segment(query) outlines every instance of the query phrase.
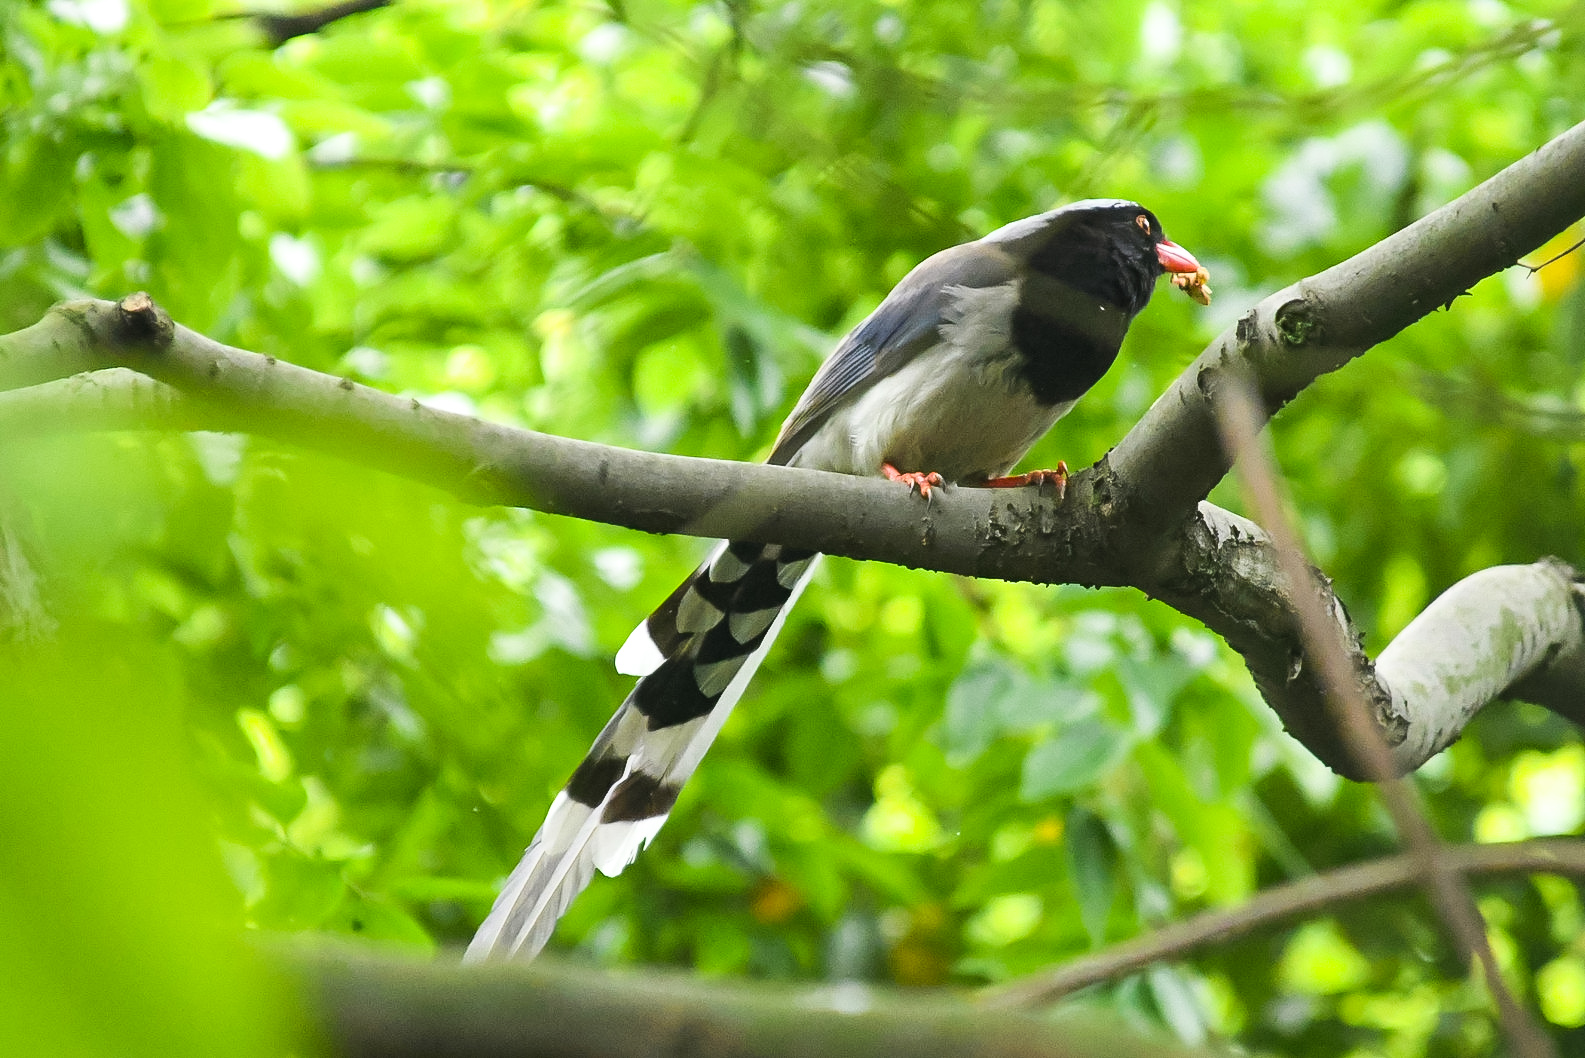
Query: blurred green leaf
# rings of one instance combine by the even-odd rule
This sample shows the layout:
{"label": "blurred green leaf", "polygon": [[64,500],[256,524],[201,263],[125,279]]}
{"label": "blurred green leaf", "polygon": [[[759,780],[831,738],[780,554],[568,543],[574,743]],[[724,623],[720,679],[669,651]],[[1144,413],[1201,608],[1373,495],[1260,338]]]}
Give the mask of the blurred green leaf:
{"label": "blurred green leaf", "polygon": [[1091,785],[1100,778],[1127,753],[1130,745],[1130,737],[1100,719],[1086,719],[1062,728],[1048,739],[1035,745],[1025,758],[1019,793],[1023,800],[1034,801],[1059,794],[1070,793]]}
{"label": "blurred green leaf", "polygon": [[50,233],[72,206],[71,183],[63,178],[75,159],[76,151],[72,145],[43,137],[28,137],[9,142],[6,146],[6,193],[0,196],[0,229],[6,233],[6,241],[14,245],[29,243]]}
{"label": "blurred green leaf", "polygon": [[179,718],[187,696],[172,652],[156,643],[119,636],[119,650],[106,657],[103,626],[73,622],[51,642],[0,647],[0,666],[6,673],[0,759],[0,914],[0,1051],[16,1055],[279,1055],[292,1026],[280,990],[241,943],[239,903],[223,877],[200,799],[188,776]]}
{"label": "blurred green leaf", "polygon": [[1067,814],[1064,831],[1071,872],[1084,926],[1094,944],[1099,945],[1104,941],[1115,892],[1115,867],[1117,851],[1102,819],[1081,806],[1077,806]]}
{"label": "blurred green leaf", "polygon": [[[1538,2],[1348,6],[815,3],[788,6],[392,4],[267,51],[246,20],[212,21],[211,3],[126,4],[123,27],[92,28],[119,5],[0,5],[0,307],[21,328],[61,298],[149,290],[184,323],[233,344],[509,423],[608,443],[723,458],[759,458],[822,355],[915,264],[944,247],[1065,200],[1123,195],[1145,202],[1210,269],[1217,300],[1206,310],[1163,289],[1134,323],[1119,363],[1029,456],[1027,466],[1098,461],[1206,343],[1266,294],[1347,258],[1585,118],[1585,37],[1577,9]],[[0,636],[22,667],[0,679],[0,704],[30,700],[30,725],[91,727],[82,746],[0,739],[20,761],[18,807],[56,796],[10,846],[45,882],[0,912],[64,931],[22,983],[0,965],[0,999],[57,1032],[60,1047],[0,1045],[1,1052],[82,1054],[84,996],[124,972],[130,1025],[213,1004],[167,1052],[236,1053],[204,1025],[274,1017],[236,998],[253,986],[181,931],[204,928],[211,863],[163,894],[136,880],[169,839],[183,865],[225,849],[233,927],[342,934],[423,951],[464,941],[567,775],[631,684],[608,664],[621,640],[698,560],[706,545],[533,514],[469,509],[438,491],[266,441],[131,434],[0,439]],[[1282,733],[1233,653],[1192,621],[1130,592],[993,583],[831,560],[655,843],[620,879],[596,879],[552,941],[603,962],[668,962],[765,977],[867,976],[934,986],[1026,973],[1276,882],[1396,847],[1370,792],[1328,774]],[[1581,556],[1581,255],[1530,274],[1512,269],[1322,380],[1281,411],[1269,431],[1308,544],[1376,649],[1440,589],[1483,564]],[[1208,1028],[1246,1050],[1319,1057],[1359,1051],[1455,1058],[1491,1053],[1494,1025],[1412,899],[1338,910],[1336,933],[1371,973],[1299,976],[1296,933],[1278,930],[1196,955],[1175,970],[1090,994],[1107,1015]],[[1492,708],[1419,776],[1437,830],[1451,840],[1579,832],[1577,731],[1548,713]],[[1481,884],[1515,979],[1559,1025],[1570,1019],[1580,894],[1537,881]],[[147,835],[153,797],[184,774],[186,752],[200,788],[167,835]],[[81,864],[97,834],[130,888],[105,890]],[[100,756],[125,794],[99,818],[86,800]],[[169,767],[142,781],[143,752],[171,744]],[[124,808],[143,844],[103,831]],[[134,903],[172,925],[139,926]],[[1212,499],[1242,510],[1232,484]]]}

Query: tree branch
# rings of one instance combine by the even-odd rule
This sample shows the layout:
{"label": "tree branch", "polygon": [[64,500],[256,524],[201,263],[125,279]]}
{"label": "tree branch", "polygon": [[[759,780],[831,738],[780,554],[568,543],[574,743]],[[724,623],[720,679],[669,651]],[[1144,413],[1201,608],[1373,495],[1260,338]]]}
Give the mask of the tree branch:
{"label": "tree branch", "polygon": [[[1209,912],[1064,966],[977,992],[979,1012],[942,993],[924,996],[851,983],[789,991],[785,983],[757,986],[700,982],[653,972],[612,974],[545,957],[533,963],[473,966],[380,959],[348,950],[291,947],[281,955],[289,974],[303,981],[335,1053],[356,1056],[531,1056],[650,1055],[733,1056],[866,1055],[1085,1056],[1186,1055],[1197,1053],[1165,1041],[1122,1034],[1113,1018],[1078,1009],[1034,1019],[1014,1011],[1047,1004],[1066,994],[1341,905],[1411,888],[1419,881],[1413,859],[1405,855],[1354,865],[1268,890],[1237,909]],[[1452,869],[1474,876],[1542,873],[1585,879],[1585,842],[1556,839],[1445,849]]]}
{"label": "tree branch", "polygon": [[293,38],[318,32],[333,23],[351,16],[386,7],[392,0],[344,0],[317,9],[292,13],[253,11],[217,16],[223,19],[246,19],[252,21],[263,34],[269,47],[276,48]]}
{"label": "tree branch", "polygon": [[1383,650],[1375,663],[1377,679],[1391,694],[1394,716],[1415,717],[1415,723],[1404,726],[1404,740],[1393,748],[1398,771],[1410,770],[1453,742],[1483,704],[1505,694],[1544,706],[1585,727],[1585,586],[1577,582],[1578,574],[1563,561],[1549,557],[1531,565],[1500,566],[1478,571],[1446,590]]}
{"label": "tree branch", "polygon": [[[1202,501],[1229,466],[1216,443],[1212,400],[1236,371],[1255,377],[1268,415],[1309,384],[1516,259],[1585,213],[1585,125],[1581,125],[1424,219],[1334,268],[1268,298],[1202,354],[1105,459],[1073,478],[1063,501],[1028,490],[945,489],[928,504],[887,482],[790,468],[689,459],[611,448],[470,419],[216,342],[172,323],[146,298],[64,304],[35,326],[0,338],[0,391],[0,429],[42,429],[39,403],[53,397],[21,388],[54,381],[70,393],[85,421],[129,421],[139,400],[165,418],[259,433],[435,484],[473,503],[516,505],[657,532],[778,541],[849,557],[997,579],[1135,587],[1206,623],[1242,655],[1263,695],[1293,735],[1337,771],[1359,778],[1304,655],[1293,596],[1277,572],[1280,558],[1259,528]],[[1565,614],[1579,597],[1562,567],[1548,567],[1548,620],[1512,640],[1522,649],[1497,657],[1488,643],[1480,658],[1511,684],[1578,721],[1585,668],[1578,623]],[[1428,711],[1439,679],[1420,670],[1395,694],[1389,670],[1374,672],[1345,609],[1318,573],[1304,590],[1318,592],[1337,636],[1407,770],[1452,738],[1462,720],[1441,710]],[[139,393],[130,381],[65,383],[69,375],[123,366],[167,384],[181,395]]]}
{"label": "tree branch", "polygon": [[827,1058],[892,1058],[898,1054],[926,1058],[1180,1058],[1206,1054],[1165,1038],[1123,1029],[1114,1018],[1091,1011],[1066,1012],[1050,1018],[977,1009],[967,1003],[848,982],[819,988],[795,988],[782,981],[756,986],[699,981],[655,972],[611,973],[543,958],[531,964],[458,965],[453,962],[402,962],[319,948],[287,954],[287,971],[303,980],[334,1052],[347,1058],[596,1058]]}
{"label": "tree branch", "polygon": [[1149,508],[1185,514],[1223,478],[1230,466],[1225,457],[1211,458],[1220,448],[1214,409],[1216,389],[1228,378],[1254,377],[1270,415],[1312,383],[1440,307],[1449,307],[1480,280],[1506,269],[1585,214],[1585,125],[1581,123],[1434,212],[1345,261],[1266,298],[1218,338],[1181,374],[1109,456],[1117,477],[1133,488],[1132,501]]}
{"label": "tree branch", "polygon": [[[1263,891],[1236,908],[1205,912],[1152,933],[1016,981],[983,989],[979,997],[985,1005],[999,1009],[1039,1006],[1086,987],[1127,976],[1153,964],[1218,946],[1263,928],[1292,921],[1356,901],[1415,887],[1422,881],[1416,857],[1406,854],[1340,868]],[[1500,844],[1444,847],[1440,852],[1451,869],[1464,876],[1544,873],[1585,879],[1585,842],[1565,838]]]}
{"label": "tree branch", "polygon": [[[1370,666],[1358,667],[1331,635],[1329,616],[1314,593],[1296,593],[1297,611],[1307,663],[1312,664],[1334,722],[1346,742],[1351,763],[1374,784],[1439,919],[1467,968],[1479,967],[1496,1007],[1503,1033],[1514,1053],[1522,1058],[1551,1058],[1556,1052],[1534,1018],[1519,1003],[1504,981],[1481,914],[1462,877],[1445,857],[1443,845],[1424,812],[1414,788],[1398,779],[1399,771],[1381,714],[1371,712],[1373,686],[1363,686]],[[1291,586],[1310,582],[1313,573],[1285,507],[1274,459],[1259,439],[1260,413],[1251,387],[1223,386],[1217,411],[1225,450],[1236,460],[1254,507],[1271,528],[1285,580]],[[1477,682],[1462,672],[1463,680],[1435,680],[1439,687]],[[1489,698],[1509,681],[1486,687]],[[1489,661],[1481,667],[1483,675],[1492,669]],[[1405,735],[1399,746],[1415,744]],[[1501,656],[1485,650],[1483,656]]]}

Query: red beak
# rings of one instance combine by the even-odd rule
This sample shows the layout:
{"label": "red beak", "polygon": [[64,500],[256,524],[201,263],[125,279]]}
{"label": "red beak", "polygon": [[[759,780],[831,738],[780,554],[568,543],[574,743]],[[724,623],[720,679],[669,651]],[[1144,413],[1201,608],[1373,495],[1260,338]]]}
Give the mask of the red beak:
{"label": "red beak", "polygon": [[1164,240],[1156,244],[1156,251],[1159,262],[1168,273],[1195,273],[1199,271],[1200,265],[1191,253],[1169,240]]}

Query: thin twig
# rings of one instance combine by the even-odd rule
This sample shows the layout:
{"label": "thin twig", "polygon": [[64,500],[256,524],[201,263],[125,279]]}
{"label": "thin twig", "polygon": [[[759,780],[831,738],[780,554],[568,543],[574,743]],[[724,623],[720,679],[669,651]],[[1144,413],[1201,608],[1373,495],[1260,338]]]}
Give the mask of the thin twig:
{"label": "thin twig", "polygon": [[[1056,968],[981,991],[979,1001],[993,1008],[1022,1008],[1049,1003],[1082,988],[1125,977],[1155,963],[1182,958],[1194,952],[1225,944],[1262,928],[1285,923],[1348,903],[1421,884],[1420,866],[1411,855],[1399,855],[1328,871],[1267,890],[1237,907],[1209,911]],[[1448,846],[1441,854],[1461,874],[1547,873],[1585,878],[1585,842],[1569,839],[1549,839],[1491,845]]]}
{"label": "thin twig", "polygon": [[1538,265],[1526,265],[1521,262],[1520,266],[1524,268],[1533,276],[1543,269],[1561,260],[1570,254],[1585,246],[1585,237],[1583,237],[1564,250]]}
{"label": "thin twig", "polygon": [[1308,562],[1286,509],[1273,457],[1258,437],[1266,417],[1248,380],[1231,374],[1216,388],[1217,418],[1224,447],[1236,464],[1247,497],[1272,538],[1296,608],[1303,648],[1303,663],[1315,666],[1329,706],[1362,773],[1375,783],[1418,877],[1462,958],[1479,964],[1496,1006],[1501,1027],[1515,1053],[1526,1058],[1553,1058],[1556,1049],[1529,1013],[1518,1004],[1501,975],[1482,918],[1458,869],[1450,863],[1444,846],[1425,817],[1414,789],[1397,777],[1390,748],[1358,690],[1346,652],[1330,631],[1337,626],[1324,610],[1322,593],[1312,587],[1319,575]]}
{"label": "thin twig", "polygon": [[286,13],[262,11],[246,11],[215,16],[218,20],[245,19],[253,21],[266,37],[270,47],[275,48],[296,37],[315,33],[340,20],[388,6],[391,0],[345,0],[315,10]]}

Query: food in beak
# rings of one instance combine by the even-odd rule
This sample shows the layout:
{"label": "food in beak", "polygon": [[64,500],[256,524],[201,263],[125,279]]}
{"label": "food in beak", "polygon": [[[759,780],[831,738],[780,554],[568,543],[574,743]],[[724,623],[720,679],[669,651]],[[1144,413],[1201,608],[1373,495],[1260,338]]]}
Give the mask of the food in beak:
{"label": "food in beak", "polygon": [[1171,281],[1173,285],[1183,290],[1194,300],[1203,305],[1210,305],[1212,293],[1208,285],[1209,277],[1208,271],[1187,251],[1171,241],[1164,240],[1156,245],[1157,256],[1163,268],[1171,274]]}

